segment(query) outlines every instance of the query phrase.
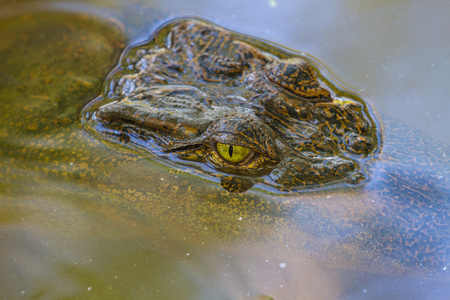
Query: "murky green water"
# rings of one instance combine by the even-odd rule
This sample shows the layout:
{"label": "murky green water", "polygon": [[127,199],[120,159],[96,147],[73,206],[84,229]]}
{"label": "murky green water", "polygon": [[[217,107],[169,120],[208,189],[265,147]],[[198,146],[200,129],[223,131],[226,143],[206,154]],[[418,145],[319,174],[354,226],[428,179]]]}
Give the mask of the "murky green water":
{"label": "murky green water", "polygon": [[[450,247],[449,208],[449,137],[445,129],[449,127],[448,78],[450,42],[442,38],[442,29],[449,25],[448,4],[422,5],[408,1],[393,3],[374,1],[362,5],[355,1],[330,2],[326,8],[314,2],[263,1],[260,5],[230,1],[226,3],[167,1],[126,5],[116,2],[99,1],[95,3],[69,2],[0,2],[0,232],[0,299],[254,299],[262,294],[281,299],[446,299],[448,292]],[[144,38],[155,23],[155,16],[166,17],[175,14],[197,14],[228,28],[277,42],[319,57],[340,79],[366,91],[385,123],[384,153],[369,169],[374,179],[362,188],[332,190],[292,197],[278,197],[254,190],[240,196],[223,191],[215,184],[178,172],[123,149],[101,143],[84,132],[80,124],[80,112],[84,105],[100,93],[105,77],[118,62],[120,53],[129,42]]]}

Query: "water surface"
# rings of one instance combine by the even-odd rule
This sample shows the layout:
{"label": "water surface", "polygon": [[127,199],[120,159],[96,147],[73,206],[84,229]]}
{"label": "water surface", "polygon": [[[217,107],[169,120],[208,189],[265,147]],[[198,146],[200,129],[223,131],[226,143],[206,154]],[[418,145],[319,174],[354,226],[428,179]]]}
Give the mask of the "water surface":
{"label": "water surface", "polygon": [[[346,1],[317,4],[313,1],[263,1],[258,3],[195,1],[189,3],[175,0],[130,5],[119,2],[38,2],[0,3],[0,134],[0,296],[4,299],[252,299],[264,294],[279,299],[399,299],[445,299],[448,294],[449,226],[448,149],[450,138],[444,129],[449,128],[448,91],[450,40],[442,38],[442,30],[449,26],[448,4],[444,1],[429,5],[418,2]],[[373,171],[375,180],[362,188],[312,193],[295,198],[274,196],[255,190],[243,195],[229,194],[211,183],[159,164],[130,151],[97,141],[81,130],[80,113],[84,105],[99,94],[106,76],[119,60],[119,55],[128,43],[146,38],[157,20],[178,14],[199,15],[227,28],[276,42],[318,57],[335,76],[368,94],[385,124],[387,157],[400,161],[401,170],[415,169],[416,179],[431,180],[430,191],[431,199],[416,197],[415,201],[423,205],[417,212],[417,222],[402,219],[408,212],[388,210],[392,193],[383,199],[379,183],[393,179]],[[396,261],[406,246],[398,245],[399,252],[375,251],[367,246],[355,227],[346,228],[340,220],[369,219],[377,229],[397,222],[399,235],[407,231],[400,226],[420,226],[420,222],[436,224],[429,233],[430,239],[443,249],[440,254],[420,255],[417,262]],[[399,146],[390,132],[404,125],[408,143]],[[399,202],[409,200],[401,182],[385,185],[398,191]],[[384,235],[374,230],[373,239],[381,241]],[[385,232],[384,236],[395,237],[394,232]],[[413,153],[413,162],[405,153]],[[437,168],[434,160],[442,162]]]}

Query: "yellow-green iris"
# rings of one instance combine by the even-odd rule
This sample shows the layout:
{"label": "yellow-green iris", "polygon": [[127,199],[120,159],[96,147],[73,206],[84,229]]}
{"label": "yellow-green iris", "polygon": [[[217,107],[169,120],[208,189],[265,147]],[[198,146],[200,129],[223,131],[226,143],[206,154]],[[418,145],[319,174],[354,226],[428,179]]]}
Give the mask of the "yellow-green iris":
{"label": "yellow-green iris", "polygon": [[221,157],[228,161],[232,163],[238,163],[243,161],[249,155],[250,151],[249,147],[245,147],[241,146],[218,143],[216,145],[218,153],[222,156]]}

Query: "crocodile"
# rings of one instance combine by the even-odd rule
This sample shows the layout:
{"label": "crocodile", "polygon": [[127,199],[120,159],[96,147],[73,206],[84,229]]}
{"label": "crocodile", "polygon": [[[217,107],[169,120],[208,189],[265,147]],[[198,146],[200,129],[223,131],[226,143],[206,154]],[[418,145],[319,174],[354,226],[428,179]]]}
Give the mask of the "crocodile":
{"label": "crocodile", "polygon": [[[336,236],[356,242],[344,243],[353,257],[364,258],[365,267],[373,263],[372,269],[385,268],[392,272],[408,273],[412,265],[421,269],[444,271],[450,253],[448,216],[449,210],[448,170],[438,168],[449,165],[444,147],[442,155],[421,155],[413,150],[406,161],[429,165],[434,171],[415,170],[411,163],[399,164],[389,157],[420,143],[415,135],[410,140],[402,124],[395,125],[397,132],[386,134],[390,140],[383,151],[380,125],[370,103],[361,95],[350,89],[340,88],[323,74],[324,67],[310,58],[266,42],[224,29],[205,20],[180,18],[163,24],[155,30],[148,42],[127,49],[119,66],[109,76],[105,85],[108,89],[84,108],[83,115],[84,128],[98,139],[128,148],[177,170],[214,181],[230,193],[245,193],[240,201],[254,203],[250,195],[272,194],[276,204],[269,200],[260,202],[262,211],[280,211],[293,218],[287,225],[284,218],[268,218],[280,226],[301,226],[303,234],[315,236]],[[330,200],[310,201],[318,195],[330,194],[330,189],[335,191]],[[215,222],[221,235],[234,235]],[[381,254],[391,256],[389,262],[373,257]],[[318,245],[309,250],[317,254],[319,241],[314,242]],[[212,201],[223,202],[224,196]],[[396,122],[386,118],[392,125]]]}
{"label": "crocodile", "polygon": [[[212,249],[224,245],[234,245],[239,253],[247,251],[254,255],[289,251],[294,258],[303,257],[334,268],[381,274],[419,276],[448,280],[448,260],[450,256],[448,148],[432,141],[387,116],[378,119],[367,100],[352,90],[339,88],[321,72],[325,68],[314,59],[258,39],[227,30],[204,20],[191,19],[170,19],[157,27],[149,41],[126,48],[118,67],[101,83],[116,63],[126,41],[112,24],[99,26],[100,36],[78,24],[75,32],[72,27],[48,25],[54,34],[41,45],[32,22],[27,31],[15,36],[32,39],[40,50],[17,46],[15,51],[3,53],[8,58],[1,67],[0,188],[3,211],[8,213],[2,224],[20,224],[25,219],[43,230],[79,234],[72,223],[80,206],[85,214],[105,215],[89,226],[89,234],[116,238],[124,230],[151,240],[157,237]],[[89,18],[73,18],[70,22],[89,23]],[[56,53],[48,44],[61,46],[64,51]],[[71,39],[65,38],[65,28],[72,33]],[[43,65],[42,56],[53,60]]]}

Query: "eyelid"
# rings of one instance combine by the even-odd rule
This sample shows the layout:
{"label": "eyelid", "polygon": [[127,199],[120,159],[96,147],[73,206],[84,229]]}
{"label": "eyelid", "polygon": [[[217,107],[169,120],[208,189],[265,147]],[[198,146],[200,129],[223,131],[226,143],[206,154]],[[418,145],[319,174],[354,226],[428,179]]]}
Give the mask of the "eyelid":
{"label": "eyelid", "polygon": [[279,161],[279,153],[278,148],[273,130],[266,124],[253,115],[244,114],[235,112],[225,116],[213,122],[203,134],[202,139],[207,140],[212,150],[216,152],[215,145],[217,143],[236,145],[249,148],[255,153],[257,157],[264,157],[273,162]]}

